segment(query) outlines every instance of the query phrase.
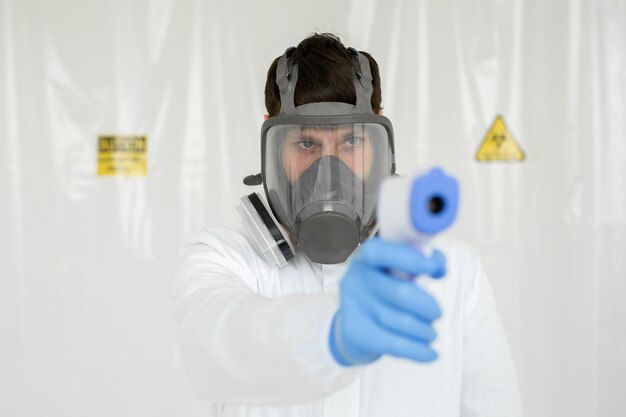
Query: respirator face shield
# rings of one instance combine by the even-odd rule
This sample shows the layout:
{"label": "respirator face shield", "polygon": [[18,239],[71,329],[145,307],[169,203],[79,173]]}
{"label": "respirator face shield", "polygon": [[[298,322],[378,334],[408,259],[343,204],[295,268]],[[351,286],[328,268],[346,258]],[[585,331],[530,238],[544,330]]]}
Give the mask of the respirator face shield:
{"label": "respirator face shield", "polygon": [[294,59],[295,48],[291,47],[276,62],[276,82],[280,95],[280,114],[265,121],[261,130],[261,145],[262,173],[244,178],[245,185],[263,185],[269,206],[265,206],[260,195],[253,193],[242,198],[238,210],[255,247],[271,265],[284,266],[297,252],[302,252],[313,262],[323,264],[335,264],[344,262],[363,240],[373,232],[378,191],[383,180],[395,172],[393,131],[391,122],[384,116],[375,114],[372,108],[373,79],[368,58],[353,48],[346,49],[354,64],[354,89],[356,96],[355,104],[339,102],[313,102],[296,106],[295,93],[299,69]]}
{"label": "respirator face shield", "polygon": [[367,239],[375,224],[375,212],[378,190],[384,178],[392,175],[394,170],[392,123],[382,115],[365,115],[323,116],[280,116],[267,120],[262,127],[262,175],[265,192],[274,215],[286,230],[292,243],[305,253],[312,261],[325,264],[344,262],[362,240]]}

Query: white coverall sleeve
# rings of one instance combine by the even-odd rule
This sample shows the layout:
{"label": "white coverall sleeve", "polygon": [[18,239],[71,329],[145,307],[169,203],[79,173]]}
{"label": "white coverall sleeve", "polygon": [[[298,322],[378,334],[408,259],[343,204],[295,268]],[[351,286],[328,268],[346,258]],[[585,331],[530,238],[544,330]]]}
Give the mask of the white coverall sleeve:
{"label": "white coverall sleeve", "polygon": [[337,307],[336,297],[329,293],[306,294],[293,294],[271,299],[252,291],[251,284],[257,277],[241,277],[248,269],[249,258],[238,253],[210,233],[205,233],[203,239],[187,245],[179,260],[172,287],[172,294],[175,300],[175,317],[178,327],[178,360],[183,381],[197,397],[211,401],[254,405],[281,406],[318,400],[349,384],[356,376],[354,371],[339,366],[332,357],[328,347],[328,334],[332,317]]}
{"label": "white coverall sleeve", "polygon": [[475,256],[468,264],[473,266],[472,280],[468,280],[464,309],[463,362],[461,412],[462,417],[517,417],[522,415],[518,386],[513,361],[496,306],[492,291],[479,259]]}

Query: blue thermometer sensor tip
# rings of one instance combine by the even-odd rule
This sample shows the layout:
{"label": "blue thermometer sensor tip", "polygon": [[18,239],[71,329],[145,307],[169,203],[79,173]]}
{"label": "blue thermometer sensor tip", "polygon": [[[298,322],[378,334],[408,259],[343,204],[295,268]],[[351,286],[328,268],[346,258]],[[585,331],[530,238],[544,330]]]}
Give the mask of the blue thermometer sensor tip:
{"label": "blue thermometer sensor tip", "polygon": [[440,232],[447,228],[454,222],[457,212],[459,196],[459,187],[457,181],[452,177],[446,174],[442,169],[437,167],[432,169],[427,173],[416,178],[412,186],[410,202],[411,206],[411,219],[414,226],[417,231],[425,235],[432,235]]}

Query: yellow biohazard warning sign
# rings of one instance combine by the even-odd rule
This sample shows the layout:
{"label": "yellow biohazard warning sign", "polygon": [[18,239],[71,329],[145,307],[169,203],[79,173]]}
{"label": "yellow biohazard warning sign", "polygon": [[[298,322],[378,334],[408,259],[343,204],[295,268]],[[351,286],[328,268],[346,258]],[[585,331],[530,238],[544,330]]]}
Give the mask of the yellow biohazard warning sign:
{"label": "yellow biohazard warning sign", "polygon": [[107,135],[105,136],[100,136],[98,142],[98,164],[97,175],[102,176],[120,175],[127,176],[145,176],[147,173],[147,158],[146,154],[147,146],[147,137],[135,135]]}
{"label": "yellow biohazard warning sign", "polygon": [[502,116],[498,115],[485,136],[476,154],[477,161],[523,161],[525,158],[525,153],[518,144],[504,122]]}

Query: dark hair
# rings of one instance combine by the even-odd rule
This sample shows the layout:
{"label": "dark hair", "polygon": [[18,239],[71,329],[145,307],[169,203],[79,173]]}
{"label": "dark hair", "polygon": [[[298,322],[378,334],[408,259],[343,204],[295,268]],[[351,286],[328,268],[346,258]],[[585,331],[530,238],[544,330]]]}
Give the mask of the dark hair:
{"label": "dark hair", "polygon": [[[316,34],[305,39],[298,45],[294,54],[294,64],[298,64],[298,76],[294,96],[295,106],[317,102],[343,102],[356,105],[356,95],[354,87],[354,63],[346,48],[337,36],[329,33]],[[276,69],[279,58],[275,58],[268,71],[265,89],[265,106],[270,117],[279,115],[281,106],[279,89],[276,83]],[[371,98],[372,110],[377,114],[381,109],[381,93],[379,67],[375,60],[367,52],[359,51],[369,59],[372,76],[373,92]]]}

